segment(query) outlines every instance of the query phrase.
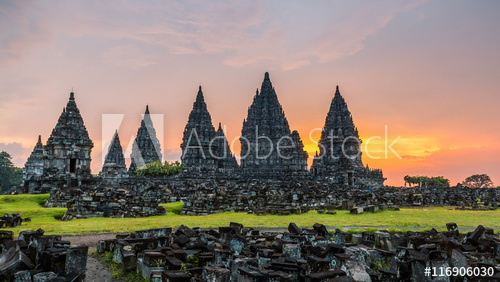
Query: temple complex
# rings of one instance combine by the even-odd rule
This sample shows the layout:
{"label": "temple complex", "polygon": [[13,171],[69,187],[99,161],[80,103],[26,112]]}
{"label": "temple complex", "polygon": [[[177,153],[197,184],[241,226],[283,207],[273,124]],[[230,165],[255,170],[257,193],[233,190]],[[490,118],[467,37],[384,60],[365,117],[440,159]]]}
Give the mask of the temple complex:
{"label": "temple complex", "polygon": [[[215,129],[200,85],[185,127],[181,145],[182,153],[181,160],[185,167],[179,177],[186,179],[206,179],[271,180],[279,180],[315,181],[347,187],[364,188],[381,187],[385,179],[381,170],[373,170],[362,164],[360,148],[361,141],[346,102],[337,88],[324,124],[318,149],[309,172],[307,165],[308,155],[298,132],[291,130],[268,73],[265,73],[261,88],[257,90],[244,121],[239,139],[241,143],[240,166],[231,150],[221,124]],[[129,186],[146,187],[147,178],[136,177],[136,169],[148,163],[162,160],[160,145],[148,107],[145,112],[132,147],[130,167],[127,171],[123,149],[116,131],[106,153],[100,176],[92,176],[90,170],[92,142],[86,129],[81,115],[75,101],[75,94],[71,92],[69,100],[45,145],[43,144],[40,136],[23,170],[23,189],[30,193],[45,193],[56,187],[85,187],[90,188],[101,185],[116,187],[128,183]]]}
{"label": "temple complex", "polygon": [[241,168],[243,175],[248,177],[277,178],[293,175],[299,176],[307,174],[307,154],[303,149],[303,145],[297,132],[292,136],[289,125],[271,82],[268,74],[266,71],[260,94],[258,89],[252,103],[248,110],[247,118],[243,122],[242,134],[240,138],[241,146]]}
{"label": "temple complex", "polygon": [[231,172],[238,167],[235,159],[230,150],[224,133],[219,122],[219,128],[217,132],[215,130],[205,102],[201,86],[200,85],[192,110],[189,115],[188,121],[185,127],[183,135],[183,141],[180,146],[182,150],[181,160],[185,167],[185,171],[191,172],[202,173]]}
{"label": "temple complex", "polygon": [[146,106],[146,110],[142,120],[140,128],[138,130],[136,138],[133,144],[131,156],[131,164],[129,168],[129,174],[134,175],[136,171],[136,169],[141,167],[148,163],[157,161],[162,162],[162,157],[160,144],[156,136],[156,132],[153,125],[150,114],[148,105]]}
{"label": "temple complex", "polygon": [[326,118],[319,143],[319,155],[317,152],[311,168],[311,173],[319,178],[327,180],[338,184],[343,184],[351,186],[382,186],[384,179],[381,170],[372,170],[367,167],[363,166],[361,158],[362,154],[360,148],[362,142],[359,138],[358,131],[354,124],[351,114],[344,99],[340,93],[337,85],[336,91]]}

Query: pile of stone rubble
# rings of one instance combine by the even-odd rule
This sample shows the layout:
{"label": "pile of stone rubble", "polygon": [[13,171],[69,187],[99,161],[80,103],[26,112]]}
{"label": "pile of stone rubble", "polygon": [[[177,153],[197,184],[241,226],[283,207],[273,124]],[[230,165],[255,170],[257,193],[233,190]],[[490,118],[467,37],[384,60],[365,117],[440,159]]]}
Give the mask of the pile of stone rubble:
{"label": "pile of stone rubble", "polygon": [[23,231],[19,233],[19,238],[14,241],[13,231],[0,231],[0,281],[20,281],[25,282],[36,281],[84,281],[87,260],[88,246],[83,246],[71,245],[69,241],[62,241],[60,235],[44,235],[44,230],[40,229],[36,231]]}
{"label": "pile of stone rubble", "polygon": [[119,188],[114,186],[96,186],[77,189],[65,188],[53,188],[45,207],[65,207],[69,208],[63,219],[87,218],[99,216],[122,217],[141,217],[165,214],[164,209],[158,204],[179,201],[185,202],[181,214],[186,215],[205,215],[224,212],[247,212],[245,213],[286,215],[303,213],[313,210],[331,211],[342,208],[345,201],[353,201],[353,207],[364,207],[377,206],[381,209],[394,206],[454,206],[460,209],[485,210],[497,209],[500,201],[500,188],[476,189],[454,187],[437,187],[405,188],[385,187],[372,190],[355,188],[339,185],[309,181],[281,181],[209,179],[200,180],[190,179],[131,179],[120,184]]}
{"label": "pile of stone rubble", "polygon": [[[359,234],[344,233],[338,229],[330,233],[325,226],[317,223],[311,228],[300,228],[291,222],[287,232],[268,232],[245,227],[237,223],[232,223],[227,227],[220,227],[216,230],[203,230],[181,226],[173,233],[171,228],[152,229],[117,235],[115,239],[98,241],[98,252],[114,252],[113,260],[129,271],[136,271],[152,281],[407,281],[427,281],[434,277],[425,276],[425,268],[455,267],[459,268],[480,267],[488,268],[490,280],[500,279],[500,236],[494,234],[493,230],[480,225],[474,231],[467,234],[459,234],[457,225],[453,223],[447,224],[447,232],[439,232],[434,229],[423,232],[391,233],[386,231],[366,232]],[[472,277],[458,278],[458,281],[470,281]],[[447,277],[446,282],[454,278]]]}
{"label": "pile of stone rubble", "polygon": [[154,195],[142,194],[132,190],[99,187],[94,189],[67,189],[63,192],[58,189],[52,189],[51,196],[44,206],[49,207],[59,206],[68,208],[62,219],[67,220],[96,217],[114,217],[125,218],[146,217],[156,215],[165,215],[165,209],[159,204],[162,200]]}
{"label": "pile of stone rubble", "polygon": [[202,183],[195,182],[190,185],[177,185],[176,189],[172,189],[175,199],[181,199],[185,203],[181,214],[190,215],[204,215],[223,212],[245,212],[259,214],[276,214],[283,215],[304,213],[310,210],[327,210],[340,209],[346,200],[353,201],[354,206],[364,207],[373,206],[417,206],[455,206],[462,209],[483,210],[497,209],[500,198],[500,188],[483,189],[430,187],[422,188],[410,188],[404,189],[392,187],[388,187],[372,190],[355,188],[325,183],[311,182],[259,181],[240,182],[236,181],[206,181]]}
{"label": "pile of stone rubble", "polygon": [[4,228],[20,226],[22,223],[23,222],[29,222],[32,220],[29,218],[21,218],[21,217],[18,213],[8,214],[10,213],[6,213],[1,217],[0,218],[0,228]]}

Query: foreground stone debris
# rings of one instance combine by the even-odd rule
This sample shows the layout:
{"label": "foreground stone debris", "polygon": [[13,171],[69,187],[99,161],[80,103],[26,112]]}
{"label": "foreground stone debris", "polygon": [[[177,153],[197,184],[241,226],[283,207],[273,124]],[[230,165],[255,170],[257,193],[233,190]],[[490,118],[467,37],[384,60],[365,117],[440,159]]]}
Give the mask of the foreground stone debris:
{"label": "foreground stone debris", "polygon": [[61,236],[55,235],[44,235],[44,230],[40,229],[36,231],[24,231],[20,232],[18,240],[14,240],[13,231],[0,231],[0,281],[21,281],[25,282],[36,281],[84,281],[88,250],[88,246],[71,245],[69,241],[62,241]]}
{"label": "foreground stone debris", "polygon": [[[423,232],[391,233],[386,231],[366,232],[359,234],[349,234],[339,230],[329,233],[324,225],[317,223],[311,228],[299,228],[295,223],[289,223],[288,232],[264,232],[232,222],[228,227],[208,230],[192,229],[182,225],[174,231],[170,228],[163,228],[144,230],[117,235],[115,239],[98,241],[98,252],[114,252],[113,260],[122,265],[124,270],[135,271],[151,281],[405,281],[431,281],[431,276],[425,276],[425,267],[491,267],[493,275],[488,277],[489,281],[500,279],[500,235],[493,235],[493,230],[479,226],[472,232],[462,235],[458,234],[456,223],[447,223],[447,232],[438,232],[434,229]],[[479,277],[451,277],[441,281],[477,281]]]}
{"label": "foreground stone debris", "polygon": [[17,213],[12,214],[6,213],[1,217],[0,218],[0,228],[4,228],[20,226],[22,223],[23,222],[31,222],[31,219],[29,218],[21,218],[21,216]]}

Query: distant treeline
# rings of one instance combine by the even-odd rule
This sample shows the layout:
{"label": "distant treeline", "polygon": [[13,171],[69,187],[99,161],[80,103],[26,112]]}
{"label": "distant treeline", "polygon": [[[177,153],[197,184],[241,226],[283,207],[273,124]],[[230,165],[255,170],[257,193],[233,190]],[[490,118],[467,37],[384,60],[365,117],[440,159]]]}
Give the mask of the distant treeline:
{"label": "distant treeline", "polygon": [[[407,175],[404,177],[405,187],[407,183],[410,187],[414,185],[418,185],[420,187],[436,187],[434,186],[443,187],[450,187],[450,181],[442,176],[433,177],[423,176],[411,176]],[[471,188],[490,188],[494,187],[493,183],[490,178],[487,174],[477,174],[467,177],[462,183],[458,183],[457,186],[463,186]]]}

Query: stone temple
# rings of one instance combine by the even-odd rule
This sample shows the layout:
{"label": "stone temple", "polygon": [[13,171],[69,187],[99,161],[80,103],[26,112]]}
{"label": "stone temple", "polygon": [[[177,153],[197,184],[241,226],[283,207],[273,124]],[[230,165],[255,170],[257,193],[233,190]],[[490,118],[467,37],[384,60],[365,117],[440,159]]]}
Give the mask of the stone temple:
{"label": "stone temple", "polygon": [[185,127],[183,135],[183,141],[181,145],[182,152],[181,161],[185,166],[185,170],[190,172],[206,174],[207,173],[228,173],[233,171],[238,168],[237,162],[228,145],[226,137],[219,122],[219,128],[216,132],[212,123],[211,116],[207,108],[204,98],[201,86],[200,85],[192,110],[189,115],[188,121]]}
{"label": "stone temple", "polygon": [[359,138],[358,131],[354,124],[351,114],[344,99],[340,93],[337,85],[336,91],[326,118],[319,143],[318,143],[320,151],[315,156],[311,169],[313,175],[330,181],[339,184],[344,184],[357,187],[368,186],[382,186],[384,179],[381,170],[372,170],[362,164],[360,147],[362,142]]}
{"label": "stone temple", "polygon": [[241,146],[241,169],[243,174],[250,177],[278,178],[282,177],[307,175],[307,161],[308,155],[303,149],[303,144],[297,131],[291,132],[289,125],[267,72],[266,71],[260,94],[258,90],[248,111],[247,117],[243,122],[242,133],[240,138]]}
{"label": "stone temple", "polygon": [[[82,185],[82,183],[92,178],[90,165],[91,161],[91,151],[94,145],[88,134],[79,110],[76,104],[73,91],[71,92],[69,100],[49,138],[45,146],[42,146],[40,137],[38,142],[26,164],[23,174],[23,180],[25,187],[30,191],[34,191],[47,190],[49,185],[56,183],[61,186],[69,186],[76,187]],[[43,188],[47,185],[47,189]]]}
{"label": "stone temple", "polygon": [[[243,123],[240,137],[241,149],[239,166],[231,150],[221,124],[215,129],[200,85],[183,133],[181,162],[186,166],[182,173],[175,178],[188,179],[204,179],[271,180],[279,180],[318,181],[346,187],[366,188],[383,186],[384,178],[381,170],[373,170],[362,164],[360,148],[361,141],[346,102],[337,88],[324,124],[318,149],[309,172],[307,166],[308,155],[305,150],[299,132],[291,130],[268,73],[265,73],[261,88],[257,90]],[[90,188],[100,185],[113,187],[130,185],[147,186],[140,183],[151,180],[144,177],[137,177],[136,169],[148,163],[162,160],[160,144],[147,106],[132,147],[130,168],[127,170],[122,146],[117,131],[108,149],[100,176],[92,176],[90,168],[93,143],[90,138],[75,100],[75,94],[71,92],[69,100],[45,145],[44,146],[40,137],[25,165],[23,172],[23,182],[24,190],[30,193],[46,193],[55,187],[69,187]]]}
{"label": "stone temple", "polygon": [[160,144],[156,136],[156,132],[153,125],[148,106],[146,106],[146,110],[135,140],[132,147],[131,160],[131,164],[129,168],[129,174],[135,174],[137,168],[144,166],[145,164],[157,161],[162,162],[161,148]]}
{"label": "stone temple", "polygon": [[120,141],[117,130],[114,135],[105,158],[103,166],[101,175],[104,180],[109,180],[106,182],[114,183],[116,179],[124,178],[128,178],[128,175],[122,148]]}

